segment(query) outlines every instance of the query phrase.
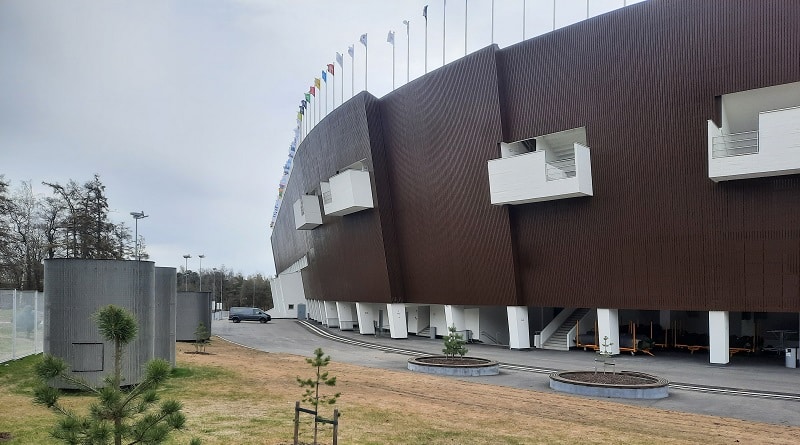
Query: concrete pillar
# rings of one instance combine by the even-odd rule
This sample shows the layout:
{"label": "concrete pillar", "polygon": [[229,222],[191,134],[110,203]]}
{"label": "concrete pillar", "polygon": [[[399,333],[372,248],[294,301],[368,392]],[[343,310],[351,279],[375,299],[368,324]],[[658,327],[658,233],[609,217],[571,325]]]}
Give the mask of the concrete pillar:
{"label": "concrete pillar", "polygon": [[709,311],[709,339],[710,363],[715,364],[728,364],[730,355],[729,346],[729,313],[726,311]]}
{"label": "concrete pillar", "polygon": [[604,341],[609,345],[607,351],[615,355],[619,354],[619,324],[618,309],[605,309],[597,308],[598,334],[598,340],[600,351],[603,351],[604,337],[609,337]]}
{"label": "concrete pillar", "polygon": [[359,326],[359,330],[360,334],[375,334],[375,328],[373,323],[377,316],[377,313],[371,303],[361,303],[357,302],[356,305],[357,318]]}
{"label": "concrete pillar", "polygon": [[426,327],[428,324],[427,319],[425,322],[425,326],[420,326],[420,321],[419,306],[415,304],[406,304],[407,324],[407,328],[408,332],[416,334]]}
{"label": "concrete pillar", "polygon": [[[659,323],[660,325],[665,331],[670,328],[671,322],[671,311],[669,310],[660,310],[659,313]],[[660,342],[663,339],[659,339]]]}
{"label": "concrete pillar", "polygon": [[446,331],[438,334],[443,335],[447,335],[451,326],[455,326],[457,331],[462,331],[466,328],[464,308],[463,306],[451,305],[444,305],[445,312],[446,326]]}
{"label": "concrete pillar", "polygon": [[507,306],[507,312],[509,335],[509,349],[530,349],[530,340],[528,314],[528,308],[525,306]]}
{"label": "concrete pillar", "polygon": [[324,324],[331,328],[335,327],[339,327],[339,320],[337,308],[337,302],[331,301],[324,301],[323,304],[325,314],[324,315]]}
{"label": "concrete pillar", "polygon": [[320,322],[323,320],[321,307],[322,305],[320,300],[313,300],[313,320]]}
{"label": "concrete pillar", "polygon": [[348,302],[336,302],[336,307],[339,323],[340,330],[353,330],[354,326],[356,323],[353,304]]}
{"label": "concrete pillar", "polygon": [[406,312],[406,305],[402,303],[391,303],[386,305],[391,338],[396,339],[403,339],[408,338],[408,332]]}

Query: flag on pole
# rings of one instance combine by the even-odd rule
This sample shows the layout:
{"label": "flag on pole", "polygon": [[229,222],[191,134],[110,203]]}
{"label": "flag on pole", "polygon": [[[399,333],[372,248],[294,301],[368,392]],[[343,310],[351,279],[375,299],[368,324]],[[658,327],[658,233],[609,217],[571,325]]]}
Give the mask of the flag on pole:
{"label": "flag on pole", "polygon": [[343,55],[340,53],[336,52],[336,61],[342,68],[343,66]]}
{"label": "flag on pole", "polygon": [[305,100],[301,100],[301,106],[305,109],[307,106],[307,101]]}
{"label": "flag on pole", "polygon": [[[334,75],[334,65],[335,64],[331,63],[327,65],[327,70],[330,74]],[[337,58],[341,57],[337,52]]]}
{"label": "flag on pole", "polygon": [[321,82],[320,78],[315,78],[314,81],[314,85],[317,89],[321,88]]}
{"label": "flag on pole", "polygon": [[354,56],[354,45],[350,45],[348,48],[348,53],[352,59]]}
{"label": "flag on pole", "polygon": [[366,48],[367,44],[367,34],[365,33],[366,34],[362,34],[360,38],[360,43],[362,43]]}
{"label": "flag on pole", "polygon": [[327,82],[327,73],[326,71],[322,71],[321,74],[322,82],[323,80],[326,84]]}
{"label": "flag on pole", "polygon": [[306,93],[304,94],[305,98],[306,105],[311,102],[311,97],[310,93]]}
{"label": "flag on pole", "polygon": [[393,31],[389,31],[387,38],[387,42],[393,45],[395,44],[395,32]]}
{"label": "flag on pole", "polygon": [[309,95],[310,94],[315,97],[315,95],[316,91],[314,86],[311,86],[309,91]]}
{"label": "flag on pole", "polygon": [[427,21],[427,15],[428,5],[425,5],[423,9],[423,16]]}

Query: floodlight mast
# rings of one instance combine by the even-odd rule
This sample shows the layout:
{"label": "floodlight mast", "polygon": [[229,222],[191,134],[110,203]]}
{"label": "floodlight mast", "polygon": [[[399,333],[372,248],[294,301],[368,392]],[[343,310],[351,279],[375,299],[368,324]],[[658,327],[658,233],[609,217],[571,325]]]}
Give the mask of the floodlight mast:
{"label": "floodlight mast", "polygon": [[139,212],[130,212],[130,215],[134,218],[135,222],[135,255],[136,261],[140,261],[139,254],[139,250],[138,227],[138,221],[149,216],[150,215],[145,215],[144,210]]}
{"label": "floodlight mast", "polygon": [[188,259],[192,257],[190,256],[192,255],[186,254],[182,256],[185,260],[185,274],[184,272],[185,280],[184,278],[185,284],[185,291],[188,291]]}

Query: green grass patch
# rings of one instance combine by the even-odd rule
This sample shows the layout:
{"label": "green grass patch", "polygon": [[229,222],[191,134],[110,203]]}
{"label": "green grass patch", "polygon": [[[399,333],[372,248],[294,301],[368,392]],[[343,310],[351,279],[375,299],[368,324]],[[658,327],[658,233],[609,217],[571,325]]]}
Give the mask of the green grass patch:
{"label": "green grass patch", "polygon": [[17,393],[31,393],[32,389],[38,382],[34,372],[35,364],[41,360],[42,354],[36,354],[19,359],[6,362],[0,365],[0,386]]}

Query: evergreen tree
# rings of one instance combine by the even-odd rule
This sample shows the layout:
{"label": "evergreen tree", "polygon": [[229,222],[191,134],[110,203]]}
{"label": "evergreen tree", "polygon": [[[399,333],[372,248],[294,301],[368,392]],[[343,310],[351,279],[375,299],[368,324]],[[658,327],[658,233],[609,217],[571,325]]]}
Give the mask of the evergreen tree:
{"label": "evergreen tree", "polygon": [[449,332],[444,338],[444,347],[443,352],[447,357],[455,357],[456,354],[462,357],[469,351],[465,346],[465,342],[462,335],[456,331],[455,325],[452,325],[448,328]]}
{"label": "evergreen tree", "polygon": [[[35,401],[52,409],[62,416],[51,433],[53,437],[67,444],[88,444],[92,445],[109,444],[159,444],[165,442],[170,432],[184,427],[185,421],[180,402],[168,399],[155,406],[159,399],[157,390],[169,376],[170,364],[160,359],[148,362],[144,380],[127,391],[119,387],[123,383],[121,362],[125,346],[135,338],[137,331],[135,317],[125,309],[110,305],[102,308],[94,315],[101,337],[114,344],[114,373],[106,377],[104,387],[94,388],[86,382],[69,374],[66,363],[60,358],[46,355],[36,367],[36,372],[42,383],[35,391]],[[88,416],[80,416],[59,403],[60,391],[47,385],[51,379],[62,379],[95,395],[99,400],[90,406]],[[197,439],[192,439],[192,445],[200,444]]]}
{"label": "evergreen tree", "polygon": [[317,443],[319,409],[319,404],[330,405],[335,404],[341,393],[337,393],[330,395],[320,395],[320,385],[331,386],[336,386],[336,377],[331,377],[327,371],[322,372],[322,368],[326,367],[331,360],[331,356],[324,356],[324,351],[320,348],[316,348],[314,354],[314,358],[306,358],[306,362],[316,369],[316,376],[308,379],[301,379],[297,376],[297,381],[301,388],[305,388],[302,401],[311,404],[314,408],[315,413],[314,432],[314,444]]}

